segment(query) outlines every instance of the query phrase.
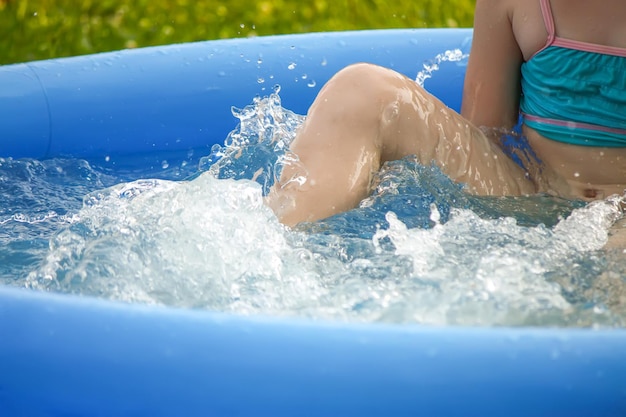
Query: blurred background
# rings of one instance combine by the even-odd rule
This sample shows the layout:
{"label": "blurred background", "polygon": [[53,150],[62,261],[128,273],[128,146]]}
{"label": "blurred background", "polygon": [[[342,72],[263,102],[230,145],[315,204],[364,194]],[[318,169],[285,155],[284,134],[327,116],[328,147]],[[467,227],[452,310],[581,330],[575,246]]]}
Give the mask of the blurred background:
{"label": "blurred background", "polygon": [[12,63],[156,45],[226,38],[326,31],[392,28],[458,27],[472,27],[475,0],[264,0],[257,1],[237,0],[218,1],[212,0],[0,0],[0,64]]}

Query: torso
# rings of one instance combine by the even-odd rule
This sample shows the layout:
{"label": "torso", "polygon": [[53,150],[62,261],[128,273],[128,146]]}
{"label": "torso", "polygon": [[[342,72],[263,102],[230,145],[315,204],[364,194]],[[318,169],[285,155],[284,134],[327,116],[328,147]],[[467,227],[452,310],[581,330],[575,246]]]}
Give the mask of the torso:
{"label": "torso", "polygon": [[[524,133],[537,156],[545,164],[558,176],[566,180],[569,185],[567,190],[561,189],[556,191],[566,196],[588,199],[602,198],[616,193],[623,194],[626,187],[626,148],[602,148],[571,145],[546,139],[531,128],[524,126]],[[602,0],[603,7],[598,7],[598,3],[591,0],[550,0],[554,16],[557,36],[573,40],[622,48],[626,48],[626,3],[622,0]],[[529,59],[546,44],[548,34],[544,24],[539,1],[520,0],[515,2],[511,15],[514,33],[525,60]]]}

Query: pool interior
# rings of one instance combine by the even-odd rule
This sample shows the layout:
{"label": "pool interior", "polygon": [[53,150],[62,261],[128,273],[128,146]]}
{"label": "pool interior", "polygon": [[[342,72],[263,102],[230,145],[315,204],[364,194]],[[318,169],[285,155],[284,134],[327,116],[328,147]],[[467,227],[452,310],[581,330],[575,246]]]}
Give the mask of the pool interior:
{"label": "pool interior", "polygon": [[611,227],[620,215],[611,201],[588,204],[543,195],[501,198],[471,197],[433,166],[421,166],[412,157],[386,164],[377,178],[374,192],[355,210],[291,230],[281,225],[263,202],[263,196],[290,155],[285,152],[303,118],[282,107],[278,91],[233,112],[240,122],[220,147],[154,159],[156,163],[135,167],[115,155],[97,160],[69,159],[0,159],[0,243],[0,284],[137,303],[229,312],[246,315],[258,314],[362,322],[415,323],[439,325],[622,327],[626,322],[626,263],[623,251],[603,249]]}

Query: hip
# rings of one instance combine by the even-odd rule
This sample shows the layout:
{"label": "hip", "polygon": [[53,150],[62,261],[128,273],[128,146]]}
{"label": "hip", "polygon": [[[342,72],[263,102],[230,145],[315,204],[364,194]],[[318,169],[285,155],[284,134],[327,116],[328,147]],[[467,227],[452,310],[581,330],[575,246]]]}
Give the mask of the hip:
{"label": "hip", "polygon": [[541,163],[544,187],[550,188],[545,191],[571,198],[581,198],[587,200],[602,199],[614,194],[623,194],[626,187],[626,148],[596,147],[575,145],[554,141],[544,137],[528,126],[523,126],[523,132],[531,148]]}

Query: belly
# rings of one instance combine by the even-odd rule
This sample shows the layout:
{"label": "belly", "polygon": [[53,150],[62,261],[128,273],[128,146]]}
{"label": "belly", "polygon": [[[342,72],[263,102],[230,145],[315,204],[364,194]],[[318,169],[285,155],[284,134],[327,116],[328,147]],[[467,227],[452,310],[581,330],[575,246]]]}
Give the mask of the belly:
{"label": "belly", "polygon": [[605,198],[613,194],[623,194],[626,187],[626,148],[614,148],[590,147],[567,144],[547,139],[531,128],[524,126],[524,134],[528,139],[530,146],[547,170],[549,191],[565,197],[582,198],[588,200]]}

